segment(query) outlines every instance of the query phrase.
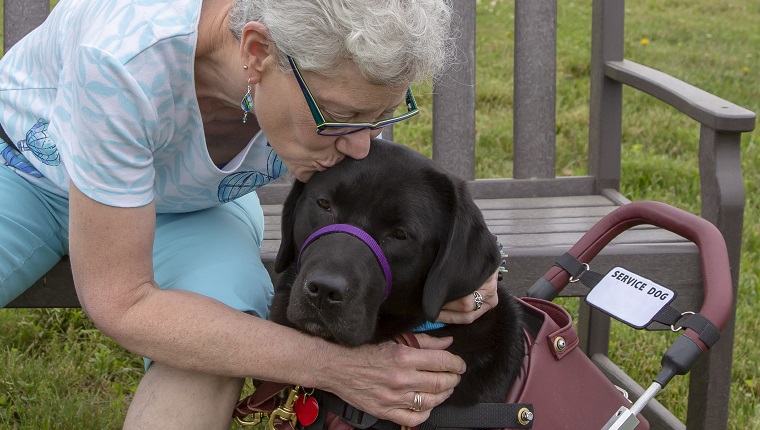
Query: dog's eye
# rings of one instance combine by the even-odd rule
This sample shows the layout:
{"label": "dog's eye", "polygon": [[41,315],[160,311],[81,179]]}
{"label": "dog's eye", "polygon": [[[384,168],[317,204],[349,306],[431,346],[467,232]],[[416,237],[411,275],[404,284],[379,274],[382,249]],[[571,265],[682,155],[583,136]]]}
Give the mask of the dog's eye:
{"label": "dog's eye", "polygon": [[396,239],[401,240],[406,240],[408,237],[407,232],[400,228],[396,228],[391,232],[391,236]]}
{"label": "dog's eye", "polygon": [[326,199],[322,198],[316,199],[319,206],[319,207],[325,210],[329,211],[331,208],[330,202]]}

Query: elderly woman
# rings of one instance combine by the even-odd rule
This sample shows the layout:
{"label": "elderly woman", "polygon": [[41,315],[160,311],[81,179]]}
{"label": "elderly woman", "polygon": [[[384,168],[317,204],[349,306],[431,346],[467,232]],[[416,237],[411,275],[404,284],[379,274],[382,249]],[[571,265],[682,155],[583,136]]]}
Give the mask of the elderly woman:
{"label": "elderly woman", "polygon": [[[360,409],[407,426],[426,420],[430,409],[448,397],[466,368],[461,359],[444,351],[451,340],[420,336],[421,351],[391,343],[347,349],[266,321],[273,286],[260,258],[264,216],[254,190],[288,171],[302,181],[347,157],[363,158],[383,126],[415,115],[410,83],[434,76],[446,60],[451,10],[443,0],[177,0],[162,2],[119,0],[87,1],[61,0],[44,24],[12,48],[0,62],[0,150],[4,161],[0,173],[0,306],[9,303],[64,255],[69,253],[78,296],[84,310],[99,328],[125,348],[146,358],[147,371],[127,413],[125,428],[226,428],[245,376],[330,390]],[[447,305],[439,320],[462,323],[472,321],[495,304],[495,278],[480,288],[486,304],[473,312],[472,296]],[[410,408],[417,392],[422,395],[422,409]]]}

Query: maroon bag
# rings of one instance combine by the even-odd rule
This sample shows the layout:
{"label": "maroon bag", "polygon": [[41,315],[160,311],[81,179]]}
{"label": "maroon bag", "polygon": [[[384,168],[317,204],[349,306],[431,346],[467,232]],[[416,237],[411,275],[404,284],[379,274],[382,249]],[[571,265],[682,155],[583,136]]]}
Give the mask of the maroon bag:
{"label": "maroon bag", "polygon": [[[601,429],[620,406],[632,404],[624,396],[577,346],[579,342],[571,317],[565,309],[555,303],[535,298],[518,299],[523,308],[528,326],[540,324],[534,334],[526,329],[526,352],[521,372],[505,399],[506,403],[516,403],[533,404],[532,430]],[[649,423],[639,414],[640,423],[636,430],[649,430]]]}

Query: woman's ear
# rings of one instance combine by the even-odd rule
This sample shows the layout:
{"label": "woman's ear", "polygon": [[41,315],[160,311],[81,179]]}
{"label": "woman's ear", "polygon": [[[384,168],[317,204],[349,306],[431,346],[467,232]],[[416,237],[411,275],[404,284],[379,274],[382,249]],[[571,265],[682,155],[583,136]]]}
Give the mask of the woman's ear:
{"label": "woman's ear", "polygon": [[273,61],[275,48],[274,43],[270,40],[268,28],[264,24],[257,22],[248,22],[243,28],[241,35],[240,53],[241,57],[241,63],[247,67],[247,78],[250,78],[251,83],[257,83],[260,79],[263,72],[267,65],[266,60]]}

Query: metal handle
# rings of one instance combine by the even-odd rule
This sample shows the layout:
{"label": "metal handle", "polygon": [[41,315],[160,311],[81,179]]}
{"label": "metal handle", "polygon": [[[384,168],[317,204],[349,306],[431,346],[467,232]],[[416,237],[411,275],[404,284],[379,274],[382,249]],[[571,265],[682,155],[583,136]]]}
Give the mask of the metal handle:
{"label": "metal handle", "polygon": [[620,407],[601,430],[634,430],[635,428],[640,422],[637,416],[651,399],[660,391],[662,387],[659,383],[656,382],[651,385],[639,399],[632,405],[630,409],[624,406]]}

